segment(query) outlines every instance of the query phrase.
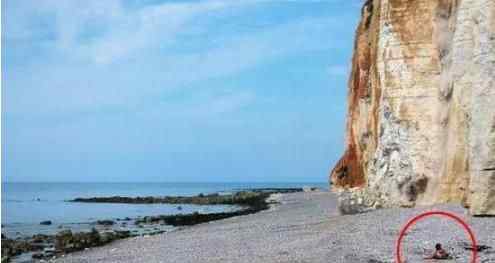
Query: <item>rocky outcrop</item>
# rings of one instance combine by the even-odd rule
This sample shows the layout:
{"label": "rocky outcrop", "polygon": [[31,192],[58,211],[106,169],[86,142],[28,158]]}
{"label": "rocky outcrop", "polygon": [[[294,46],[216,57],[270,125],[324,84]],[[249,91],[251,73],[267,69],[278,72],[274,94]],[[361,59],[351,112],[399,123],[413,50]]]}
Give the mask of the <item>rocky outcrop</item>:
{"label": "rocky outcrop", "polygon": [[230,194],[221,194],[217,193],[205,194],[201,194],[194,196],[167,196],[155,197],[151,196],[145,197],[129,197],[121,196],[101,197],[75,198],[69,202],[98,203],[113,203],[136,204],[184,204],[207,205],[231,205],[252,206],[256,206],[271,194],[301,192],[305,190],[302,188],[261,188],[259,189],[244,190]]}
{"label": "rocky outcrop", "polygon": [[129,230],[114,230],[100,231],[100,232],[93,228],[90,232],[80,232],[74,233],[70,230],[64,230],[59,232],[55,235],[36,234],[31,237],[19,237],[15,239],[8,238],[2,234],[1,244],[2,250],[2,262],[8,262],[15,257],[25,253],[31,253],[32,259],[48,260],[60,255],[93,247],[105,245],[115,240],[127,238],[133,236]]}
{"label": "rocky outcrop", "polygon": [[355,200],[367,206],[409,206],[448,202],[459,202],[470,208],[470,212],[475,215],[495,215],[495,0],[367,0],[362,10],[362,18],[357,30],[351,75],[349,82],[346,151],[331,173],[331,181],[335,189],[350,191]]}
{"label": "rocky outcrop", "polygon": [[48,220],[40,222],[40,225],[51,225],[52,223],[52,221]]}
{"label": "rocky outcrop", "polygon": [[55,242],[54,244],[55,252],[60,253],[58,254],[68,253],[81,250],[92,247],[101,246],[109,243],[115,240],[131,237],[131,232],[127,230],[121,231],[111,231],[99,232],[94,228],[91,232],[82,232],[74,233],[70,230],[60,231],[55,237]]}

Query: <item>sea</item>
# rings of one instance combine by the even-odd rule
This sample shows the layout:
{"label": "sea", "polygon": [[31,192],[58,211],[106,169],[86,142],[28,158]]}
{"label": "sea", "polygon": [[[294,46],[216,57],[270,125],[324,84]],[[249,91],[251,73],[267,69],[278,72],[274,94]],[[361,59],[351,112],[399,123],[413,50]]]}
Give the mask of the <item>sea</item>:
{"label": "sea", "polygon": [[[62,229],[70,229],[74,231],[87,230],[96,220],[119,220],[126,217],[131,218],[158,215],[168,215],[180,213],[190,213],[194,212],[209,213],[235,210],[239,207],[222,205],[203,206],[195,205],[185,205],[167,204],[114,204],[92,203],[75,203],[66,201],[79,197],[125,196],[133,197],[140,196],[190,196],[199,194],[218,193],[232,193],[243,189],[260,188],[287,188],[308,186],[317,187],[324,190],[329,188],[327,183],[2,183],[1,202],[1,213],[2,233],[10,238],[31,236],[35,234],[53,234]],[[40,222],[50,220],[52,225],[41,225]]]}

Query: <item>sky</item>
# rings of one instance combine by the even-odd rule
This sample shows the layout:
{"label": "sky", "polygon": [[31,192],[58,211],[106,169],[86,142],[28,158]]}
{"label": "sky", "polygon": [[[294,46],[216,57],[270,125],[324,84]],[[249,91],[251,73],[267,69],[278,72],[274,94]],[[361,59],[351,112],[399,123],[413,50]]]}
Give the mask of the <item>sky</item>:
{"label": "sky", "polygon": [[3,0],[2,8],[2,181],[7,182],[254,182],[326,182],[329,170],[343,153],[348,72],[350,68],[355,28],[359,19],[361,0],[221,0],[217,1],[99,0]]}

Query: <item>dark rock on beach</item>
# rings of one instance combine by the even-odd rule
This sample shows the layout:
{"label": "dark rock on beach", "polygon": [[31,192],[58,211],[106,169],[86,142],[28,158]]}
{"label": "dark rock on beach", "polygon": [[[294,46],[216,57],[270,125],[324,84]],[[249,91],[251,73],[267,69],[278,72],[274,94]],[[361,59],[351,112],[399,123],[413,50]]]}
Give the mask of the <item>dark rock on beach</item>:
{"label": "dark rock on beach", "polygon": [[259,197],[266,198],[269,194],[276,193],[285,193],[289,192],[302,191],[302,188],[291,188],[287,189],[269,188],[264,188],[260,189],[252,189],[248,191],[241,191],[233,194],[221,195],[217,193],[207,194],[200,194],[196,196],[172,196],[154,197],[150,196],[146,197],[126,197],[120,196],[102,197],[76,198],[69,201],[72,202],[99,203],[115,203],[138,204],[154,204],[158,203],[167,204],[185,204],[208,205],[245,205],[250,206],[253,201],[258,202]]}
{"label": "dark rock on beach", "polygon": [[99,246],[107,244],[115,240],[130,237],[132,232],[128,231],[120,231],[116,230],[112,231],[99,232],[95,229],[89,232],[82,232],[74,233],[70,230],[64,230],[55,235],[50,235],[38,234],[34,235],[30,238],[26,238],[10,239],[2,235],[2,262],[7,262],[13,257],[20,255],[24,253],[33,252],[32,257],[34,259],[49,259],[55,256],[71,252],[82,250],[86,248]]}
{"label": "dark rock on beach", "polygon": [[27,252],[42,249],[39,245],[35,244],[32,243],[27,240],[17,239],[2,238],[1,246],[2,262],[7,262],[10,258],[21,254]]}
{"label": "dark rock on beach", "polygon": [[112,220],[100,220],[96,221],[96,224],[106,226],[111,226],[115,224],[116,223]]}
{"label": "dark rock on beach", "polygon": [[37,234],[35,235],[33,235],[31,239],[31,242],[36,243],[47,243],[52,242],[54,241],[54,237],[53,235]]}
{"label": "dark rock on beach", "polygon": [[33,259],[42,259],[46,256],[41,252],[35,252],[37,253],[33,253],[32,256]]}
{"label": "dark rock on beach", "polygon": [[55,238],[55,248],[57,252],[63,253],[81,250],[87,247],[96,246],[100,244],[100,235],[94,228],[91,232],[87,233],[74,233],[70,230],[65,230],[58,233]]}
{"label": "dark rock on beach", "polygon": [[99,232],[95,229],[92,229],[92,231],[88,232],[71,233],[73,232],[69,230],[65,230],[58,233],[55,238],[55,252],[60,254],[83,250],[83,249],[93,247],[104,245],[118,239],[126,238],[131,236],[130,231],[111,231]]}
{"label": "dark rock on beach", "polygon": [[69,230],[65,230],[60,232],[55,236],[54,253],[61,254],[82,250],[86,248],[101,246],[109,243],[115,240],[130,237],[131,235],[130,231],[111,231],[99,232],[94,228],[89,232],[84,232],[74,233]]}
{"label": "dark rock on beach", "polygon": [[491,246],[483,245],[476,245],[476,247],[472,247],[474,246],[470,243],[466,242],[461,242],[460,245],[462,247],[466,250],[476,250],[478,252],[482,252],[491,250],[492,248]]}
{"label": "dark rock on beach", "polygon": [[196,212],[189,214],[167,215],[152,216],[148,216],[141,218],[136,219],[135,224],[139,225],[143,223],[147,224],[151,224],[164,223],[168,225],[176,226],[180,226],[193,225],[207,222],[217,220],[223,219],[236,216],[244,215],[256,212],[260,210],[251,209],[239,210],[241,211],[229,212],[215,213],[201,214]]}
{"label": "dark rock on beach", "polygon": [[178,226],[193,225],[206,222],[223,219],[236,216],[251,214],[269,208],[266,198],[271,194],[262,192],[241,192],[236,194],[232,197],[237,204],[241,204],[245,207],[240,210],[229,212],[211,213],[203,214],[196,212],[189,214],[163,215],[155,216],[148,216],[136,219],[134,224],[138,225],[142,224],[163,223],[174,226]]}

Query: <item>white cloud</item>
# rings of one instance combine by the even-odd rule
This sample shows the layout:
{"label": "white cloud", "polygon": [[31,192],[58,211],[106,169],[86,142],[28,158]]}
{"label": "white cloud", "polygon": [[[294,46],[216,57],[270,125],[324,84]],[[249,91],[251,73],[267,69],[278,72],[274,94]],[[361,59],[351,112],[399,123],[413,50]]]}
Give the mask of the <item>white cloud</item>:
{"label": "white cloud", "polygon": [[164,4],[145,8],[141,10],[128,12],[119,15],[119,18],[114,21],[111,27],[116,29],[109,32],[103,36],[88,43],[83,45],[77,44],[76,48],[84,55],[88,55],[95,63],[109,63],[130,53],[161,44],[173,42],[176,34],[184,29],[185,25],[198,15],[215,10],[225,8],[232,5],[225,2],[214,1],[194,4],[190,3],[170,4]]}
{"label": "white cloud", "polygon": [[[22,65],[22,71],[9,66],[4,73],[5,84],[9,87],[4,95],[10,103],[6,111],[10,114],[27,114],[31,116],[99,112],[108,109],[136,109],[145,101],[154,101],[157,96],[164,97],[178,89],[193,86],[201,81],[234,75],[263,63],[302,52],[335,49],[339,48],[339,36],[328,37],[337,34],[331,30],[339,25],[338,18],[306,18],[282,24],[275,24],[239,33],[233,32],[208,35],[208,29],[202,32],[207,34],[193,40],[201,47],[174,53],[174,48],[184,44],[178,35],[197,30],[202,24],[189,25],[200,17],[209,17],[207,13],[232,8],[227,12],[243,10],[246,4],[260,3],[264,1],[209,1],[154,5],[131,11],[116,0],[100,1],[56,1],[42,0],[23,14],[32,14],[34,8],[39,13],[55,12],[57,37],[54,43],[57,50],[62,50],[63,55],[38,54],[36,63]],[[337,66],[329,68],[332,74],[345,74],[343,69]],[[99,30],[90,37],[82,38],[91,26]],[[241,98],[249,97],[240,89],[236,91]],[[228,102],[215,107],[228,108]],[[215,44],[201,46],[207,41]],[[30,35],[18,33],[17,37]],[[24,42],[33,41],[27,37]],[[205,100],[213,99],[206,96]]]}
{"label": "white cloud", "polygon": [[10,1],[7,5],[8,18],[4,35],[8,39],[14,40],[29,41],[42,30],[47,30],[36,25],[39,19],[49,20],[54,17],[55,45],[58,51],[62,51],[65,55],[104,64],[110,63],[135,51],[174,41],[176,34],[184,30],[186,25],[197,17],[211,12],[233,7],[241,7],[249,3],[256,3],[256,1],[238,1],[218,0],[197,2],[167,3],[132,9],[124,7],[121,0],[97,0],[75,1],[42,0],[32,1],[18,0],[17,2]]}
{"label": "white cloud", "polygon": [[[240,35],[231,36],[222,40],[220,45],[212,48],[190,52],[183,54],[162,54],[153,48],[153,57],[144,57],[135,63],[116,64],[103,67],[95,67],[88,64],[58,64],[47,67],[43,65],[35,65],[29,69],[29,76],[16,72],[12,75],[8,74],[6,80],[9,85],[14,84],[19,87],[14,90],[10,89],[7,96],[12,103],[8,110],[12,112],[24,112],[28,109],[33,110],[32,114],[79,111],[93,111],[108,107],[132,107],[147,97],[152,97],[158,94],[165,94],[169,91],[186,86],[195,82],[235,74],[264,62],[293,53],[331,48],[335,44],[324,39],[328,27],[333,21],[326,19],[307,19],[300,21],[294,22]],[[118,46],[116,42],[109,41],[104,43],[113,43]],[[128,45],[124,52],[128,51]]]}
{"label": "white cloud", "polygon": [[286,55],[308,51],[323,50],[337,48],[338,44],[325,39],[329,25],[334,21],[330,19],[312,19],[303,20],[289,23],[269,28],[263,31],[237,36],[224,41],[220,47],[204,50],[199,52],[168,57],[163,67],[175,80],[180,79],[183,81],[194,81],[207,78],[223,76],[236,73],[257,65],[265,61]]}

